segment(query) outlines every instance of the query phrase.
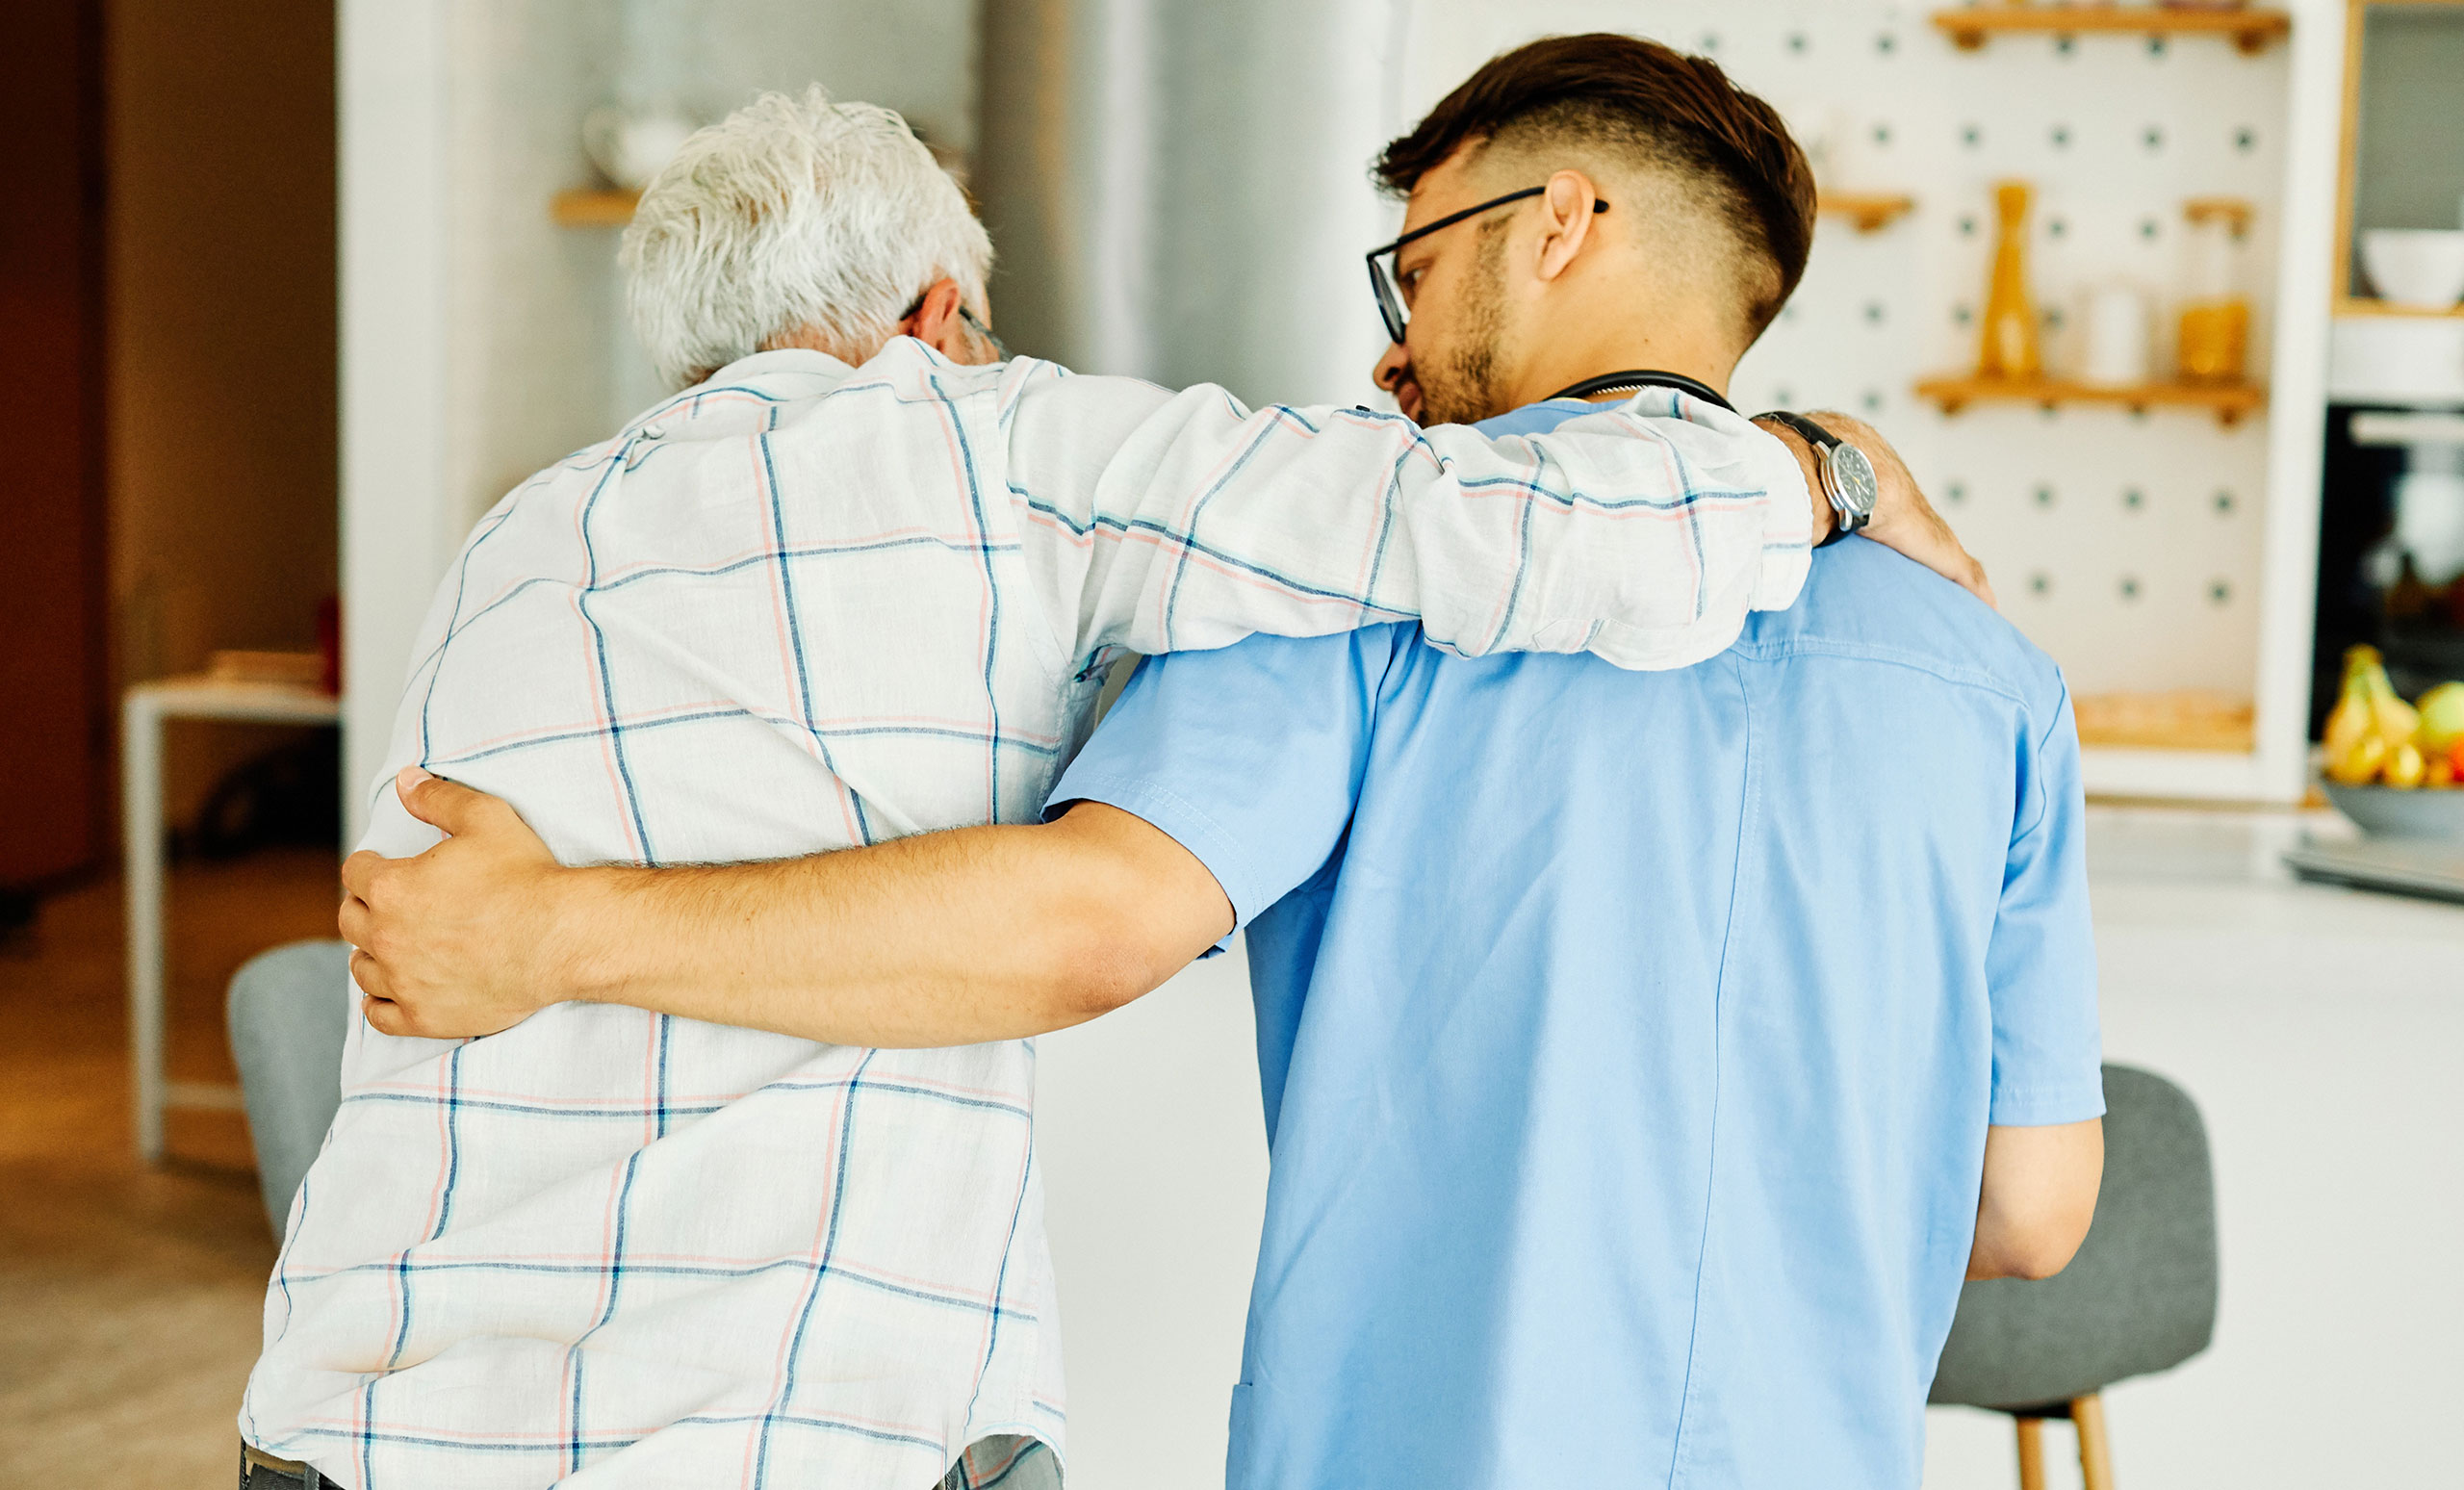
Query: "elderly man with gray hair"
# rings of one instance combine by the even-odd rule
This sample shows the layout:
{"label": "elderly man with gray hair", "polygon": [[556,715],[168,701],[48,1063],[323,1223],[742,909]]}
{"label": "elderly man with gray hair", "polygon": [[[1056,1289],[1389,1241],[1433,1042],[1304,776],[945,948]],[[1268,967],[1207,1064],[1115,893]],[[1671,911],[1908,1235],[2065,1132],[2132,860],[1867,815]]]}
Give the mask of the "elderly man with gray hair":
{"label": "elderly man with gray hair", "polygon": [[[1306,637],[1413,616],[1453,651],[1589,651],[1628,668],[1684,666],[1720,652],[1753,609],[1789,604],[1829,511],[1807,485],[1810,454],[1710,401],[1653,390],[1536,437],[1496,439],[1360,409],[1245,407],[1218,387],[1173,391],[1003,356],[986,329],[989,244],[957,190],[892,113],[811,94],[765,97],[694,138],[648,191],[623,248],[636,327],[682,391],[514,490],[479,522],[444,582],[417,645],[367,848],[400,858],[439,841],[398,800],[391,770],[415,766],[505,798],[562,861],[670,865],[784,859],[960,825],[1031,821],[1087,732],[1107,664],[1117,653],[1220,647],[1256,632]],[[565,1003],[484,1040],[391,1037],[355,1018],[344,1059],[341,1112],[292,1209],[241,1421],[246,1485],[507,1490],[550,1484],[902,1487],[1058,1484],[1063,1420],[1059,1338],[1033,1131],[1033,1046],[1019,1040],[951,1049],[851,1049],[602,1004]],[[1964,575],[1965,561],[1904,480],[1885,491],[1876,533]]]}

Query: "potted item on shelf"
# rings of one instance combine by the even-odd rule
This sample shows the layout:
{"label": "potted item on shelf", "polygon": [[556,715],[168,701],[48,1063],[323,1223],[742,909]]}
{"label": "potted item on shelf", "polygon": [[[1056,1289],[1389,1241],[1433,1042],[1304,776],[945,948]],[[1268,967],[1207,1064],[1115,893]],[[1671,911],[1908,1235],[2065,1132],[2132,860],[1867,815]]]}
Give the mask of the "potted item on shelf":
{"label": "potted item on shelf", "polygon": [[2233,384],[2245,380],[2251,307],[2244,269],[2247,234],[2253,212],[2251,204],[2236,198],[2209,197],[2187,201],[2189,257],[2187,293],[2178,319],[2176,366],[2181,381],[2194,384]]}

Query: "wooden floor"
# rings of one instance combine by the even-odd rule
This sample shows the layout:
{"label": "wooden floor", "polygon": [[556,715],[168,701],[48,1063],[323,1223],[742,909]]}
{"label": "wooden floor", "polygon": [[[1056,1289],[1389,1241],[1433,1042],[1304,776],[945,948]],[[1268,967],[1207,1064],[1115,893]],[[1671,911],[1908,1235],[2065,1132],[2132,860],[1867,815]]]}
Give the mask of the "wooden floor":
{"label": "wooden floor", "polygon": [[[0,1487],[92,1484],[122,1490],[197,1490],[233,1483],[236,1401],[259,1345],[263,1288],[275,1250],[258,1195],[244,1119],[236,1113],[174,1113],[169,1125],[170,1160],[153,1171],[138,1167],[131,1152],[119,884],[105,879],[48,900],[37,927],[0,943]],[[174,1079],[231,1081],[220,999],[231,972],[250,955],[284,941],[333,935],[334,858],[324,853],[281,851],[174,871],[171,897],[171,1068]]]}

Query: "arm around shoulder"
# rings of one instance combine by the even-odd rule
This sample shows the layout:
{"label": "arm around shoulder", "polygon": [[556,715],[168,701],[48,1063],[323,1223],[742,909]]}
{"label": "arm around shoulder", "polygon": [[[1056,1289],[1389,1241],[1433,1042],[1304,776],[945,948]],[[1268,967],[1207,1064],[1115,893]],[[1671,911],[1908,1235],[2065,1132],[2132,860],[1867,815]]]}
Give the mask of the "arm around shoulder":
{"label": "arm around shoulder", "polygon": [[779,862],[676,868],[561,867],[509,806],[453,783],[406,781],[405,806],[452,835],[416,859],[353,858],[341,920],[371,1021],[383,1034],[452,1039],[495,1034],[552,1002],[593,1000],[852,1046],[935,1046],[1020,1038],[1081,1022],[1151,990],[1231,929],[1231,905],[1202,863],[1168,835],[1126,811],[1086,804],[1050,825],[963,828]]}

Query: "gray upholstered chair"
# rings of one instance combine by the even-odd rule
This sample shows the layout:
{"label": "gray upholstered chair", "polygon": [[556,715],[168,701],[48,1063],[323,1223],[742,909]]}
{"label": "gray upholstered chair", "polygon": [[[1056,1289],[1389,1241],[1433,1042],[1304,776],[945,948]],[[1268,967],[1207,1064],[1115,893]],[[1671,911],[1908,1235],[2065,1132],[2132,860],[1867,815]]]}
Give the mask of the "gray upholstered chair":
{"label": "gray upholstered chair", "polygon": [[283,1236],[291,1204],[339,1108],[341,1066],[348,1024],[355,1013],[350,992],[347,944],[337,940],[291,943],[257,956],[236,972],[228,991],[227,1014],[230,1041],[241,1078],[265,1206],[275,1236]]}
{"label": "gray upholstered chair", "polygon": [[2041,1422],[2068,1418],[2076,1428],[2086,1490],[2111,1490],[2112,1470],[2100,1392],[2112,1383],[2174,1367],[2204,1349],[2212,1337],[2218,1299],[2218,1253],[2213,1177],[2205,1128],[2190,1095],[2167,1079],[2134,1067],[2106,1065],[2105,1171],[2091,1231],[2072,1262],[2054,1278],[1966,1283],[1929,1400],[2009,1412],[2016,1422],[2021,1490],[2041,1490]]}

